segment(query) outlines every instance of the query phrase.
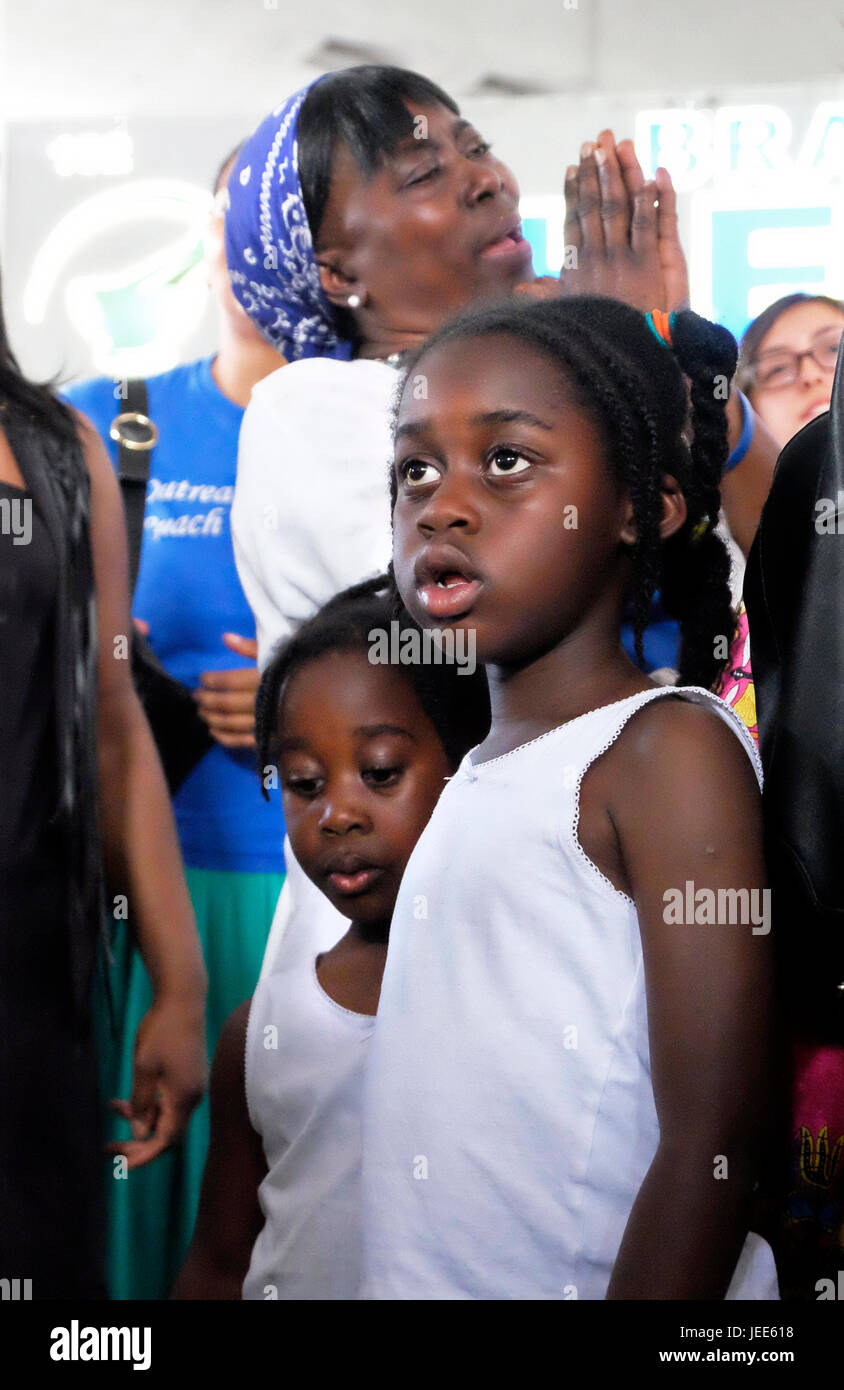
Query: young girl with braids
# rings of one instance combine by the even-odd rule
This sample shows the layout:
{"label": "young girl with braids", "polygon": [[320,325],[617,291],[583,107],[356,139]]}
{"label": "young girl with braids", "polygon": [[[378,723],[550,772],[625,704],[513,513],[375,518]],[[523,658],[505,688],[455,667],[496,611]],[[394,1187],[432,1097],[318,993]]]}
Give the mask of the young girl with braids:
{"label": "young girl with braids", "polygon": [[264,673],[257,699],[256,730],[261,767],[279,766],[287,829],[299,864],[350,926],[331,950],[294,960],[287,954],[283,967],[260,982],[251,1000],[232,1013],[218,1043],[211,1079],[211,1140],[193,1242],[176,1288],[176,1297],[190,1299],[241,1298],[250,1299],[354,1299],[360,1274],[360,1131],[363,1066],[373,1030],[392,910],[405,863],[448,777],[490,726],[485,675],[442,664],[377,665],[370,658],[376,631],[390,633],[393,607],[384,575],[339,594],[279,649]]}
{"label": "young girl with braids", "polygon": [[[363,1135],[364,1297],[379,1299],[701,1299],[779,1297],[770,1248],[747,1230],[769,1071],[770,949],[765,930],[727,902],[764,902],[758,755],[739,719],[710,690],[720,667],[718,639],[732,633],[726,553],[714,529],[727,442],[723,397],[737,360],[731,335],[689,312],[649,317],[607,298],[489,307],[443,327],[410,361],[397,410],[393,482],[394,570],[399,595],[413,619],[436,630],[472,630],[490,685],[492,728],[450,780],[409,861],[395,907],[366,1092]],[[638,646],[655,586],[682,630],[680,685],[657,688],[623,653],[619,635],[625,602],[632,601]]]}

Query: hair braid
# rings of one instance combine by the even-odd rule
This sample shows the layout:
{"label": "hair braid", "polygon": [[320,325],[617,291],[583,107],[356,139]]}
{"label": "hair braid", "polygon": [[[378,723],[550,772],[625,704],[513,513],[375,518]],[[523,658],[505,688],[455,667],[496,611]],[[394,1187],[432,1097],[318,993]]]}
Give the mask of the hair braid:
{"label": "hair braid", "polygon": [[[630,597],[630,606],[637,659],[644,666],[643,635],[649,621],[652,598],[660,583],[661,565],[661,548],[659,499],[662,479],[659,421],[645,394],[639,371],[610,344],[596,337],[591,345],[594,353],[604,366],[610,387],[595,383],[608,419],[618,421],[615,436],[617,452],[616,471],[620,481],[628,486],[633,504],[637,537],[632,549],[634,576]],[[643,469],[638,463],[637,434],[647,445],[648,467]],[[585,360],[581,365],[580,381],[587,380],[591,364]]]}
{"label": "hair braid", "polygon": [[[736,368],[737,352],[735,341],[726,330],[687,311],[676,316],[673,335],[676,358],[690,383],[691,413],[691,468],[685,491],[690,514],[685,528],[665,546],[663,592],[666,610],[680,622],[682,635],[680,667],[682,677],[708,687],[713,684],[723,665],[723,656],[716,656],[716,639],[731,640],[735,622],[730,589],[730,559],[723,541],[715,531],[721,503],[720,484],[728,454],[728,436],[725,406],[730,381]],[[691,536],[695,525],[707,527],[696,540]]]}

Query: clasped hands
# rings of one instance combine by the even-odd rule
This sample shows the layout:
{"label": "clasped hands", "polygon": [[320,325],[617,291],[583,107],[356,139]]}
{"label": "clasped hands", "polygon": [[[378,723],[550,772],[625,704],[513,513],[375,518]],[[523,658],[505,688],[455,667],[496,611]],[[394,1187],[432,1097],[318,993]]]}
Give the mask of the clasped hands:
{"label": "clasped hands", "polygon": [[582,146],[579,165],[568,166],[565,179],[565,258],[560,277],[542,277],[517,287],[517,292],[538,298],[593,294],[614,297],[644,312],[654,309],[675,310],[689,306],[689,281],[685,257],[679,240],[675,190],[667,170],[659,168],[653,180],[645,180],[631,140],[622,140],[617,146],[612,131],[603,130],[595,143],[588,142]]}

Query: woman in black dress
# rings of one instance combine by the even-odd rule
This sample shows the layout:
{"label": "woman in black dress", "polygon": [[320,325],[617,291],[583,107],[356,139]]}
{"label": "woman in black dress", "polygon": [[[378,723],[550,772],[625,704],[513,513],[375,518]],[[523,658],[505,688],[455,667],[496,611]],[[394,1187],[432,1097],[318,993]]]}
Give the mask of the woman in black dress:
{"label": "woman in black dress", "polygon": [[113,1175],[152,1159],[179,1136],[205,1085],[204,1014],[205,972],[182,870],[167,788],[147,722],[131,682],[125,534],[121,501],[113,470],[93,428],[46,389],[25,380],[9,348],[0,306],[0,998],[0,1278],[32,1280],[32,1298],[104,1297],[102,1189],[110,1169],[101,1147],[95,1061],[88,1005],[92,970],[111,913],[129,916],[155,987],[154,1002],[137,1031],[133,1096],[115,1105],[133,1122],[133,1140],[124,1146]]}

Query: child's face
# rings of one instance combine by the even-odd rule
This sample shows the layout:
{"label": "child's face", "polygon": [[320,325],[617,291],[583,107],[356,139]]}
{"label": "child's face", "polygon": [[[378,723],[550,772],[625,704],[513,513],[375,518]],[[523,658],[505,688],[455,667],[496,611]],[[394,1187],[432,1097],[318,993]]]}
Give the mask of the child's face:
{"label": "child's face", "polygon": [[751,394],[753,406],[778,443],[782,447],[811,420],[829,409],[835,370],[844,319],[837,309],[822,302],[800,303],[782,313],[760,343],[756,356],[756,380]]}
{"label": "child's face", "polygon": [[424,712],[409,681],[397,668],[369,663],[366,651],[334,651],[307,663],[290,677],[284,690],[279,721],[279,762],[285,819],[294,851],[305,872],[343,915],[361,923],[389,923],[404,868],[412,850],[433,809],[451,769],[437,733]]}
{"label": "child's face", "polygon": [[[630,499],[610,475],[598,426],[574,400],[559,372],[543,355],[504,335],[448,344],[425,356],[404,392],[399,415],[395,460],[397,498],[394,515],[394,566],[399,591],[409,612],[424,627],[475,629],[477,659],[484,663],[519,666],[556,646],[603,603],[618,607],[623,581],[619,560],[619,540],[633,540]],[[426,392],[413,387],[423,375]]]}

